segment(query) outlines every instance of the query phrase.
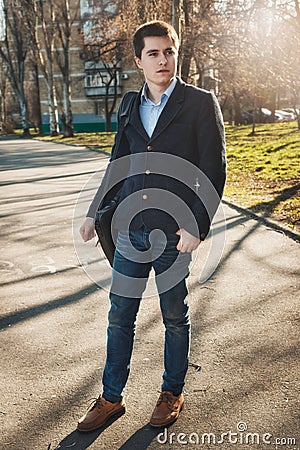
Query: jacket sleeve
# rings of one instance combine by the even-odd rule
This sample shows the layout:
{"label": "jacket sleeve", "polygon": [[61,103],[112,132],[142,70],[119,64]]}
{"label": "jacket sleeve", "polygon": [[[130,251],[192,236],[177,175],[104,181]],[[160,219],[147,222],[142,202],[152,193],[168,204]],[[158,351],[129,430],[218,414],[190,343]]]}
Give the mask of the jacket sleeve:
{"label": "jacket sleeve", "polygon": [[[192,211],[198,226],[197,234],[203,241],[209,232],[210,227],[213,217],[217,210],[222,197],[226,178],[225,136],[223,119],[220,107],[217,99],[213,93],[206,93],[197,120],[197,150],[198,158],[199,178],[194,180],[196,186],[198,185],[191,207]],[[186,228],[189,232],[190,224],[185,224]],[[190,230],[194,235],[194,232]]]}
{"label": "jacket sleeve", "polygon": [[[110,160],[100,185],[89,207],[86,217],[95,218],[98,207],[101,205],[107,204],[117,193],[119,191],[128,170],[126,163],[122,164],[122,174],[117,172],[116,168],[117,164],[113,162],[121,157],[129,154],[129,145],[125,133],[120,130],[120,111],[122,111],[122,106],[126,97],[126,93],[119,106],[117,117],[118,129],[114,141],[110,158]],[[117,168],[121,168],[119,164]],[[121,178],[121,182],[117,180]]]}

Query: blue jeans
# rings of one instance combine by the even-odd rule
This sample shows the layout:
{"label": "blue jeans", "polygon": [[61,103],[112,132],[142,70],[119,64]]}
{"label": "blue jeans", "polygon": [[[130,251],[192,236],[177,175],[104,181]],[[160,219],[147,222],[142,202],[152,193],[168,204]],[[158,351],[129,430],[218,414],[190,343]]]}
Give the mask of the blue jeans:
{"label": "blue jeans", "polygon": [[160,299],[160,305],[165,331],[164,364],[165,369],[163,375],[162,391],[170,391],[175,395],[179,395],[182,391],[187,370],[190,342],[190,322],[187,295],[186,278],[189,273],[189,265],[191,258],[190,253],[180,253],[176,248],[179,238],[175,233],[166,236],[157,230],[151,233],[150,229],[143,227],[137,231],[119,232],[116,247],[110,296],[111,305],[108,318],[109,320],[107,332],[107,356],[103,376],[103,396],[107,401],[118,402],[123,396],[130,369],[130,362],[133,348],[136,318],[143,292],[145,290],[150,270],[154,267],[156,284]]}

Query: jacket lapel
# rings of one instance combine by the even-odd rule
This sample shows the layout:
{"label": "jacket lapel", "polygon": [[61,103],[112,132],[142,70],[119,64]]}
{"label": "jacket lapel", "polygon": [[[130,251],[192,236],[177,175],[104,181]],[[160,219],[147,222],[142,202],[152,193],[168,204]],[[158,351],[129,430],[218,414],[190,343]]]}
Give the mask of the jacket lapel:
{"label": "jacket lapel", "polygon": [[134,102],[129,122],[135,129],[147,142],[151,142],[159,136],[171,122],[182,108],[184,99],[185,83],[179,78],[177,78],[177,83],[171,95],[160,116],[151,138],[150,139],[148,135],[143,126],[140,116],[139,109],[140,105],[142,88],[139,92]]}
{"label": "jacket lapel", "polygon": [[139,108],[140,106],[142,89],[141,89],[138,94],[133,105],[133,107],[131,113],[129,122],[135,129],[145,140],[149,141],[149,137],[143,126],[140,116]]}
{"label": "jacket lapel", "polygon": [[183,105],[184,98],[185,84],[177,77],[177,83],[171,95],[160,116],[151,138],[151,141],[155,140],[165,129],[174,119],[175,117],[181,109]]}

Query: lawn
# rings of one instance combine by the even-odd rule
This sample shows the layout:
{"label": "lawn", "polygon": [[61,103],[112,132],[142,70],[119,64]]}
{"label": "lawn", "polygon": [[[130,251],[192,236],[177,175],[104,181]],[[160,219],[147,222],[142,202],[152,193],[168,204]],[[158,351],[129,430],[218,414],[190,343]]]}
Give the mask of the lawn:
{"label": "lawn", "polygon": [[288,123],[257,125],[255,136],[250,135],[251,127],[226,127],[227,145],[228,175],[225,193],[226,198],[237,204],[248,208],[254,212],[286,224],[295,231],[300,231],[300,201],[299,190],[300,186],[299,173],[300,139],[300,133],[295,122]]}
{"label": "lawn", "polygon": [[44,140],[56,142],[60,142],[64,144],[76,145],[80,145],[85,146],[89,148],[95,148],[106,151],[110,152],[113,143],[115,132],[91,132],[89,133],[77,133],[73,136],[75,137],[65,138],[61,135],[53,137],[46,135],[41,137],[37,136],[38,140]]}
{"label": "lawn", "polygon": [[[256,125],[256,134],[251,137],[251,126],[242,126],[238,127],[228,126],[226,128],[228,171],[227,182],[225,190],[225,198],[233,203],[247,208],[258,214],[275,220],[287,225],[296,232],[300,231],[299,161],[300,149],[300,132],[295,121],[290,123]],[[81,145],[106,151],[110,151],[115,133],[100,132],[98,133],[77,133],[75,137],[65,139],[60,136],[53,138],[47,136],[38,139],[46,139],[70,144]]]}

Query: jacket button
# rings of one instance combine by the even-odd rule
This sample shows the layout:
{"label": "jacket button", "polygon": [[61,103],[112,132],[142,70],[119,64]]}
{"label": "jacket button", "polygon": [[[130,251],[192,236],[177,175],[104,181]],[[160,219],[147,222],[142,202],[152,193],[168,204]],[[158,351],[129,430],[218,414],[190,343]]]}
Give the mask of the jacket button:
{"label": "jacket button", "polygon": [[148,145],[147,148],[148,151],[150,151],[154,148],[150,145]]}
{"label": "jacket button", "polygon": [[148,175],[151,173],[149,169],[148,168],[145,172],[147,176]]}
{"label": "jacket button", "polygon": [[148,196],[145,194],[141,197],[145,200],[147,200]]}

